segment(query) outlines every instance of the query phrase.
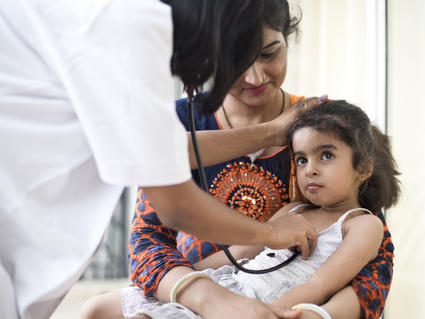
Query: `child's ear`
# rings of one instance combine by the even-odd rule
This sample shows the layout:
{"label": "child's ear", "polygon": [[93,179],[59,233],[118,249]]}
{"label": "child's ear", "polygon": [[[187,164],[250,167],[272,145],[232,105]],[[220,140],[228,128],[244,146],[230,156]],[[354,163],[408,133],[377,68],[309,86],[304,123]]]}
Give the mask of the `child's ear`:
{"label": "child's ear", "polygon": [[372,159],[370,158],[361,166],[360,173],[359,177],[362,182],[366,180],[372,175],[374,168],[374,164]]}

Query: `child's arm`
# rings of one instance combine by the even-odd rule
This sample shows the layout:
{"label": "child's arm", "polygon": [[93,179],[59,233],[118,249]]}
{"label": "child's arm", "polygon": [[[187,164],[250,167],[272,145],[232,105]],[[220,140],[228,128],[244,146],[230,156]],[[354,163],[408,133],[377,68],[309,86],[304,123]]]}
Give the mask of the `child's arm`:
{"label": "child's arm", "polygon": [[381,221],[375,216],[366,214],[351,218],[346,221],[344,230],[346,230],[343,242],[327,261],[323,264],[307,283],[301,285],[295,288],[281,297],[272,304],[275,306],[293,306],[299,303],[312,303],[320,305],[324,303],[333,295],[348,284],[369,261],[375,258],[379,247],[383,237],[383,226]]}

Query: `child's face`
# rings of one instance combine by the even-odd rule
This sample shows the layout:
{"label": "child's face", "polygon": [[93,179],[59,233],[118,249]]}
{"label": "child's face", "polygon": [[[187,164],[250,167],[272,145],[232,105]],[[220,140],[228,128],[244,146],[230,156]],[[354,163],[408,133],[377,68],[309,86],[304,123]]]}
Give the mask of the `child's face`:
{"label": "child's face", "polygon": [[352,167],[352,150],[347,144],[327,133],[321,133],[309,127],[305,127],[295,132],[293,139],[294,160],[295,160],[298,185],[304,197],[317,206],[328,207],[341,208],[348,207],[358,207],[358,192],[362,177],[360,173]]}

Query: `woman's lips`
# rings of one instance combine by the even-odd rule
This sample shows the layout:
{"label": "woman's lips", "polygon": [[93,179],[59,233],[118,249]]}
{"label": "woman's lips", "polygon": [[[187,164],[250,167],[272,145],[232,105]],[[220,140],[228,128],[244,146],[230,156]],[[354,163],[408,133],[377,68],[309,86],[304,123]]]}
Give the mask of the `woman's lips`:
{"label": "woman's lips", "polygon": [[246,88],[245,89],[252,94],[260,94],[264,92],[268,87],[271,84],[269,83],[269,82],[256,87],[252,87]]}

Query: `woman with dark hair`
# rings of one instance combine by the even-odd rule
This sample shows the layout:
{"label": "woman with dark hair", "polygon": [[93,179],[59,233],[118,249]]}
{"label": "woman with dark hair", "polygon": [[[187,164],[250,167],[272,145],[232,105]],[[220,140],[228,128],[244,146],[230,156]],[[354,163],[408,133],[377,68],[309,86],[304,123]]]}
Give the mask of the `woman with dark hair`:
{"label": "woman with dark hair", "polygon": [[[261,53],[251,66],[233,83],[222,103],[214,105],[215,114],[205,115],[205,95],[199,94],[195,103],[198,108],[195,118],[203,161],[206,166],[206,172],[210,193],[234,209],[264,223],[283,206],[295,199],[294,179],[291,179],[291,164],[289,151],[286,145],[286,135],[299,110],[304,107],[304,100],[281,89],[286,73],[286,58],[288,37],[297,30],[299,19],[290,16],[287,0],[265,0],[263,16],[265,23]],[[208,241],[203,241],[190,234],[165,227],[161,222],[143,189],[139,189],[129,245],[131,278],[136,285],[142,287],[124,289],[122,298],[130,303],[143,304],[146,297],[154,296],[168,302],[170,292],[176,281],[197,269],[203,269],[205,257],[209,257],[208,266],[214,268],[214,258],[221,261],[221,245]],[[376,260],[368,264],[350,285],[334,296],[323,306],[335,318],[371,318],[379,318],[383,308],[391,280],[393,249],[389,232],[385,224],[385,237]],[[178,302],[208,318],[248,316],[247,301],[226,291],[206,280],[194,280],[178,296]],[[239,130],[266,123],[279,123],[282,134],[282,140],[247,150],[240,149],[250,137],[236,140],[232,139]],[[120,294],[111,294],[94,298],[86,304],[86,314],[101,313],[100,317],[108,315],[112,318],[122,315]],[[177,100],[177,113],[188,131],[187,99]],[[236,259],[245,257],[246,247],[230,247]],[[192,174],[199,184],[199,179],[195,160],[191,160]],[[129,315],[128,308],[123,301],[124,314]],[[114,304],[115,312],[104,306]],[[287,318],[297,314],[285,312]],[[301,318],[307,318],[310,314],[306,311]],[[222,292],[212,296],[211,292],[217,290]],[[306,106],[310,109],[314,103],[308,102]],[[217,219],[210,219],[213,224]]]}
{"label": "woman with dark hair", "polygon": [[[304,218],[289,216],[265,225],[241,216],[204,192],[191,180],[187,135],[176,115],[174,107],[174,85],[170,70],[177,76],[181,78],[190,94],[211,77],[215,85],[205,100],[220,104],[230,86],[259,54],[262,42],[262,0],[186,0],[168,1],[170,7],[156,0],[98,0],[52,1],[21,0],[0,2],[0,70],[1,78],[0,101],[0,147],[2,155],[0,161],[0,279],[1,285],[0,318],[46,318],[50,316],[66,292],[84,271],[99,244],[124,185],[142,185],[158,211],[161,220],[170,227],[183,230],[209,240],[230,244],[265,244],[276,247],[288,247],[298,244],[306,257],[315,244],[316,232]],[[246,152],[268,145],[264,135],[277,135],[276,124],[248,128],[235,133],[250,137]],[[259,304],[250,306],[271,313],[267,308]],[[172,43],[174,18],[174,50]]]}

